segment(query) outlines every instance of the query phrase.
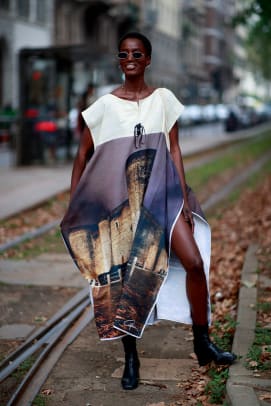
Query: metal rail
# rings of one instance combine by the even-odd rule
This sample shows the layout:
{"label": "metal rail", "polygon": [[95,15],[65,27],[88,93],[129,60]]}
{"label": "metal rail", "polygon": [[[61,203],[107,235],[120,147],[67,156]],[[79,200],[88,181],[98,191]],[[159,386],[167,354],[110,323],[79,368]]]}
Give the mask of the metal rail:
{"label": "metal rail", "polygon": [[37,331],[24,343],[12,353],[1,363],[0,382],[4,380],[14,372],[19,367],[21,363],[32,355],[38,353],[37,358],[13,394],[6,406],[20,405],[21,406],[28,405],[32,403],[49,374],[51,370],[58,360],[68,345],[74,340],[93,318],[93,313],[90,306],[89,288],[84,288],[79,292],[70,300],[42,327]]}
{"label": "metal rail", "polygon": [[46,233],[59,225],[61,221],[60,217],[59,219],[53,221],[44,225],[33,230],[23,234],[15,238],[0,245],[0,253],[11,248],[21,243],[31,239],[34,238],[38,237],[41,235]]}
{"label": "metal rail", "polygon": [[92,316],[88,307],[89,301],[87,300],[80,305],[77,309],[73,311],[69,320],[63,322],[63,325],[57,333],[53,335],[52,341],[50,343],[41,353],[7,404],[7,406],[28,406],[33,402],[40,389],[48,377],[50,372],[68,345],[70,345],[91,320]]}
{"label": "metal rail", "polygon": [[[243,142],[252,137],[262,132],[270,129],[270,121],[257,127],[250,128],[252,129],[241,130],[236,133],[235,132],[233,137],[228,136],[228,139],[221,143],[213,144],[203,150],[188,154],[187,157],[197,156],[201,152],[208,154],[212,151],[220,150],[226,146],[231,144],[235,144],[239,142]],[[17,237],[0,245],[0,253],[12,248],[21,243],[30,239],[35,238],[57,227],[61,223],[61,218],[53,221]],[[205,159],[202,159],[198,162],[205,162]],[[207,205],[209,207],[209,201]],[[192,166],[191,164],[188,166]],[[223,189],[221,192],[223,193]],[[195,165],[198,166],[198,164]]]}
{"label": "metal rail", "polygon": [[[37,359],[20,384],[6,406],[13,406],[17,405],[24,406],[31,404],[56,363],[68,345],[74,340],[93,318],[93,315],[89,307],[90,303],[90,299],[88,293],[90,289],[86,288],[79,292],[70,300],[42,327],[33,334],[25,343],[20,346],[1,363],[0,382],[7,378],[10,374],[16,370],[21,363],[31,355],[39,352]],[[236,188],[250,176],[261,168],[264,164],[270,160],[271,152],[267,153],[247,168],[218,192],[216,198],[212,197],[202,205],[206,211],[215,206],[218,202],[222,200],[235,188]]]}

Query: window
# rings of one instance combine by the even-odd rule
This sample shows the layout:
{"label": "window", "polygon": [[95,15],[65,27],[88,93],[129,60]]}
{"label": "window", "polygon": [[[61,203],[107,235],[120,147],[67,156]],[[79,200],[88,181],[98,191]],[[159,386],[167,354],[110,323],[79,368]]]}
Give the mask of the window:
{"label": "window", "polygon": [[17,0],[17,12],[20,17],[29,17],[30,6],[29,5],[29,0]]}
{"label": "window", "polygon": [[46,0],[37,0],[37,21],[40,22],[46,22],[46,4],[47,4]]}

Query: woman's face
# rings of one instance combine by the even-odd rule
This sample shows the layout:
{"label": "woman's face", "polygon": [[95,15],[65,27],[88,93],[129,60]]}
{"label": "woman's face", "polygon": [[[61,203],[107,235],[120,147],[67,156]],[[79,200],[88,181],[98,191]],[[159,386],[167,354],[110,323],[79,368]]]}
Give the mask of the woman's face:
{"label": "woman's face", "polygon": [[[150,56],[146,56],[146,52],[145,48],[143,44],[140,39],[134,38],[126,38],[121,44],[119,52],[127,52],[127,57],[123,59],[118,59],[122,70],[126,77],[132,77],[144,75],[145,69],[150,63],[151,59]],[[138,58],[135,57],[139,55],[136,53],[140,53],[143,55]],[[133,52],[136,52],[134,57],[133,53]]]}

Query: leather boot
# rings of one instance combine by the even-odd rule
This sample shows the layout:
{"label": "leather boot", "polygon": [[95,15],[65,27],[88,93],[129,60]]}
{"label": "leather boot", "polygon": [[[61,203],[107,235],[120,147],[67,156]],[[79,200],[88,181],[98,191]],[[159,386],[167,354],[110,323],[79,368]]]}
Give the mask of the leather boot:
{"label": "leather boot", "polygon": [[225,352],[217,347],[214,343],[210,340],[208,332],[208,325],[193,325],[192,328],[194,335],[194,351],[197,357],[199,365],[202,366],[206,365],[212,361],[219,365],[223,365],[232,364],[236,358],[236,354],[229,352]]}
{"label": "leather boot", "polygon": [[132,390],[138,387],[139,379],[139,370],[140,364],[137,352],[136,345],[136,338],[126,335],[128,336],[123,337],[122,340],[124,346],[125,356],[125,365],[123,374],[121,382],[123,389],[128,390]]}

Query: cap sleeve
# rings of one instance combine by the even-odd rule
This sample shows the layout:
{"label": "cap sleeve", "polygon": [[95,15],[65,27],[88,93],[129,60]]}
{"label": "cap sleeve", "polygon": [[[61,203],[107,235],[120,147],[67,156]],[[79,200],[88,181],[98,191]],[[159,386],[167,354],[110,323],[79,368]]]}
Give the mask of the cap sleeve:
{"label": "cap sleeve", "polygon": [[177,120],[180,116],[184,108],[184,106],[169,89],[163,88],[162,87],[161,92],[161,93],[163,100],[165,111],[165,120],[166,130],[168,134],[169,132]]}
{"label": "cap sleeve", "polygon": [[102,122],[103,117],[105,108],[105,103],[104,105],[103,97],[102,97],[97,100],[81,113],[86,124],[90,130],[93,136],[99,132],[99,128]]}

